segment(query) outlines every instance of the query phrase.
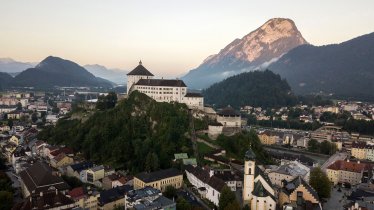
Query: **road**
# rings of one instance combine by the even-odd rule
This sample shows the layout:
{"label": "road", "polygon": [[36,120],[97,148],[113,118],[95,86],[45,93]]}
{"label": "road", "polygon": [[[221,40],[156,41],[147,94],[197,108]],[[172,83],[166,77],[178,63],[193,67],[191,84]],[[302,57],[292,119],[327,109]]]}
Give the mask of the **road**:
{"label": "road", "polygon": [[195,195],[195,193],[187,187],[184,187],[184,190],[187,191],[188,194],[194,197],[194,198],[200,205],[204,207],[204,209],[210,210],[211,208],[200,199],[199,196]]}
{"label": "road", "polygon": [[336,153],[329,158],[321,167],[321,169],[325,172],[328,166],[335,162],[335,161],[340,160],[344,160],[348,155],[348,154],[344,152],[339,152],[341,153]]}

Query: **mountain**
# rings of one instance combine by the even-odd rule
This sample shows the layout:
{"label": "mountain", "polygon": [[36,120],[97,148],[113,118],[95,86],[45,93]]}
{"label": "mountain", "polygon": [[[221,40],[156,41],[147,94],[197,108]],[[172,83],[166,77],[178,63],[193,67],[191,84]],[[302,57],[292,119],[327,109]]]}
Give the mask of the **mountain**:
{"label": "mountain", "polygon": [[33,63],[16,61],[10,58],[0,58],[0,72],[14,73],[18,73],[24,71],[25,69],[32,68],[37,64],[35,63]]}
{"label": "mountain", "polygon": [[11,76],[7,73],[0,72],[0,90],[2,90],[6,88],[10,85],[12,80],[13,80],[13,77]]}
{"label": "mountain", "polygon": [[125,84],[127,80],[127,75],[125,75],[129,72],[119,69],[109,69],[104,66],[96,64],[92,64],[94,65],[87,65],[83,66],[84,68],[97,77],[100,77],[108,80],[117,84]]}
{"label": "mountain", "polygon": [[205,88],[212,84],[230,76],[247,71],[250,71],[259,68],[265,67],[270,63],[274,61],[290,50],[296,47],[307,43],[298,30],[294,22],[289,19],[279,18],[275,18],[269,20],[259,28],[240,39],[236,39],[219,52],[218,54],[212,55],[205,59],[201,65],[181,78],[192,88]]}
{"label": "mountain", "polygon": [[263,71],[255,71],[242,73],[228,78],[220,82],[215,84],[203,91],[204,99],[206,103],[215,105],[218,107],[223,107],[230,105],[238,109],[242,106],[248,105],[252,106],[268,108],[269,107],[279,107],[283,106],[294,105],[297,101],[296,97],[292,94],[291,89],[286,80],[282,80],[281,77],[268,70]]}
{"label": "mountain", "polygon": [[322,92],[326,94],[332,94],[338,97],[348,98],[362,100],[374,100],[374,33],[370,33],[339,44],[321,46],[303,45],[292,50],[283,56],[276,62],[270,65],[269,69],[287,79],[294,92],[301,94],[318,93]]}
{"label": "mountain", "polygon": [[18,87],[22,86],[44,88],[48,88],[56,86],[76,86],[80,87],[84,86],[97,87],[112,87],[112,83],[108,81],[101,78],[96,77],[85,69],[77,64],[71,61],[62,59],[57,57],[49,56],[39,63],[35,68],[31,68],[27,69],[16,76],[13,81],[13,86]]}

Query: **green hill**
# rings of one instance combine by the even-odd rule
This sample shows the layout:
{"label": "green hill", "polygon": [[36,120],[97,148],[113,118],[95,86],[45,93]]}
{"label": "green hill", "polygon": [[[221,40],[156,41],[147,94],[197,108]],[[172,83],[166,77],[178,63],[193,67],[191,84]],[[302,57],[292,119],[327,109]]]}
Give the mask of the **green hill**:
{"label": "green hill", "polygon": [[147,96],[137,92],[133,92],[127,100],[120,101],[118,105],[112,109],[104,111],[98,111],[83,123],[77,120],[68,119],[60,120],[57,124],[55,128],[50,127],[41,132],[39,138],[55,144],[64,144],[82,152],[86,158],[95,161],[112,165],[117,168],[127,169],[134,173],[145,170],[155,170],[158,168],[170,168],[174,153],[185,152],[192,154],[192,150],[191,141],[184,135],[188,132],[189,126],[188,108],[184,104],[158,103]]}
{"label": "green hill", "polygon": [[207,88],[203,93],[206,103],[215,105],[219,107],[230,105],[236,108],[246,105],[266,107],[278,107],[290,105],[294,105],[298,99],[291,93],[291,89],[286,80],[282,80],[279,76],[268,70],[263,71],[258,71],[242,73],[228,78]]}

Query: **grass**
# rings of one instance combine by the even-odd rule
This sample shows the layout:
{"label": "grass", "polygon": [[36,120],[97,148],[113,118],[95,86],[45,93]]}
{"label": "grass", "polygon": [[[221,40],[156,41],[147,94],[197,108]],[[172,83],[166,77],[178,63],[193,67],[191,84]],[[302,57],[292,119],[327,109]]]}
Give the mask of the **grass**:
{"label": "grass", "polygon": [[206,144],[201,142],[197,142],[197,146],[199,155],[204,155],[209,153],[213,151],[215,149],[211,147]]}

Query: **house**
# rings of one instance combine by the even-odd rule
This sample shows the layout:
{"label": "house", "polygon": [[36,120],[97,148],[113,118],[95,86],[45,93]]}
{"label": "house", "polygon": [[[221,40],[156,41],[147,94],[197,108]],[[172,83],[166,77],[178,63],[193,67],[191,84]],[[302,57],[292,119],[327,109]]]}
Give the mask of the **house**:
{"label": "house", "polygon": [[363,177],[364,172],[368,170],[368,166],[366,164],[358,162],[352,162],[349,160],[346,161],[342,160],[337,160],[329,166],[327,167],[326,172],[328,177],[330,181],[334,183],[335,185],[339,183],[349,183],[353,185],[356,185],[360,183]]}
{"label": "house", "polygon": [[93,184],[97,181],[98,181],[103,178],[104,178],[105,173],[104,166],[102,165],[98,165],[100,166],[97,166],[83,170],[80,173],[80,180],[85,183],[89,183]]}
{"label": "house", "polygon": [[157,209],[176,210],[176,203],[173,201],[163,196],[160,190],[147,186],[145,188],[134,190],[129,191],[126,195],[125,202],[125,209],[143,210],[144,209]]}
{"label": "house", "polygon": [[183,81],[178,79],[153,79],[154,75],[144,67],[141,61],[140,61],[138,66],[127,74],[127,95],[136,90],[140,92],[145,94],[158,102],[172,102],[185,103],[191,110],[196,108],[202,110],[204,107],[204,103],[203,96],[198,93],[187,93],[187,87]]}
{"label": "house", "polygon": [[283,185],[279,193],[279,204],[283,209],[288,210],[288,209],[293,210],[322,210],[322,205],[317,193],[302,177],[299,176],[290,181],[283,181]]}
{"label": "house", "polygon": [[258,134],[258,136],[262,144],[267,145],[272,145],[278,143],[283,137],[283,133],[281,132],[272,131],[268,130],[265,130],[265,131]]}
{"label": "house", "polygon": [[49,166],[41,162],[37,162],[25,170],[20,172],[20,181],[22,192],[24,197],[28,197],[30,195],[42,193],[51,189],[56,189],[63,192],[69,190],[69,185],[60,177],[52,174],[52,170]]}
{"label": "house", "polygon": [[128,192],[133,189],[131,186],[127,185],[123,185],[118,187],[106,190],[100,192],[100,196],[98,200],[98,209],[103,210],[112,210],[116,207],[120,206],[125,207],[126,199],[125,197]]}
{"label": "house", "polygon": [[174,168],[168,168],[170,169],[161,170],[153,172],[148,173],[146,172],[141,173],[134,176],[134,190],[143,188],[147,186],[150,186],[157,189],[162,191],[162,192],[166,190],[167,186],[172,186],[177,189],[182,187],[183,181],[183,173],[178,170]]}
{"label": "house", "polygon": [[60,154],[51,159],[50,162],[51,166],[55,168],[59,168],[65,166],[73,164],[74,162],[73,158],[72,158],[68,156],[64,153],[60,153]]}
{"label": "house", "polygon": [[89,187],[77,187],[68,192],[68,194],[70,197],[70,198],[74,200],[76,206],[77,206],[83,209],[87,209],[94,210],[98,209],[98,200],[100,196],[100,193],[94,190],[93,190]]}
{"label": "house", "polygon": [[212,174],[211,174],[207,171],[197,166],[195,167],[188,165],[185,168],[185,172],[188,180],[198,191],[200,195],[216,205],[217,207],[219,204],[219,200],[220,194],[224,186],[226,186],[225,182]]}
{"label": "house", "polygon": [[309,182],[310,168],[304,165],[297,161],[290,161],[272,170],[268,173],[268,176],[272,184],[281,188],[283,180],[290,181],[294,179],[299,176],[301,177],[308,182]]}
{"label": "house", "polygon": [[238,189],[242,189],[243,185],[243,177],[240,175],[231,170],[210,170],[210,174],[214,174],[212,175],[222,180],[231,190],[232,191],[237,191]]}
{"label": "house", "polygon": [[24,201],[13,206],[12,210],[47,210],[52,209],[50,210],[61,209],[72,209],[77,206],[73,200],[57,190],[48,190],[50,191],[46,191],[35,194],[30,195],[30,197],[24,200]]}
{"label": "house", "polygon": [[245,153],[244,175],[243,198],[243,203],[249,205],[251,210],[261,210],[265,209],[274,210],[276,209],[276,205],[275,192],[272,185],[270,180],[262,171],[256,164],[255,158],[256,157],[253,151],[250,149]]}
{"label": "house", "polygon": [[122,186],[126,184],[132,177],[126,177],[120,174],[116,173],[114,174],[113,174],[106,176],[102,179],[102,185],[103,189],[109,189],[114,188],[118,186]]}
{"label": "house", "polygon": [[93,163],[91,162],[82,162],[78,163],[67,166],[66,171],[66,175],[68,176],[72,176],[77,178],[80,179],[80,172],[83,170],[93,167]]}

